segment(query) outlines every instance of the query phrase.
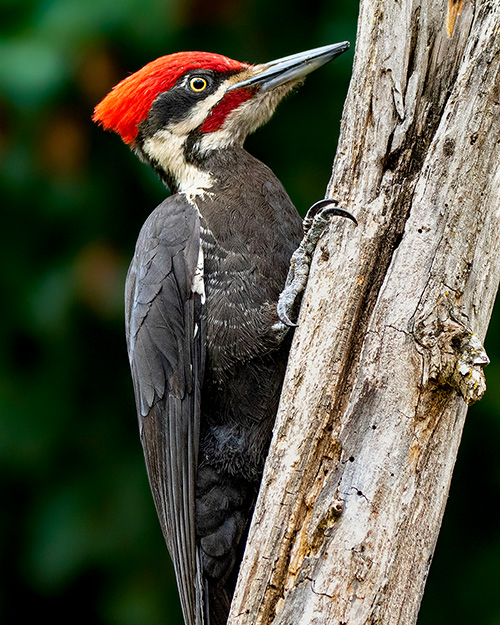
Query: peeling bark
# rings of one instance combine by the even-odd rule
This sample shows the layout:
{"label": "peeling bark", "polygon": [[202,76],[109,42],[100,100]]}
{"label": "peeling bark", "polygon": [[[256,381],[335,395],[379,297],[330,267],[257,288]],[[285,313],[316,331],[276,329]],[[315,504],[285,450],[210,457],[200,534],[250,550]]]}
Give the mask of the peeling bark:
{"label": "peeling bark", "polygon": [[327,194],[358,218],[358,229],[336,220],[317,248],[294,340],[273,439],[229,621],[230,625],[308,625],[313,623],[407,625],[415,624],[440,525],[468,405],[481,397],[485,389],[483,366],[489,362],[482,346],[500,277],[500,5],[494,1],[362,0],[353,74],[343,116],[339,145]]}

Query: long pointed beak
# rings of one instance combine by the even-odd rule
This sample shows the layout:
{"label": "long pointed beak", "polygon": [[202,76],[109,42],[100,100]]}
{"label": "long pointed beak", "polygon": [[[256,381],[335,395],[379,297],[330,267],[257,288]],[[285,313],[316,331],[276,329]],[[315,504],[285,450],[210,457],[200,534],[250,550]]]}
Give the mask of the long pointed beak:
{"label": "long pointed beak", "polygon": [[254,66],[257,71],[254,75],[239,82],[231,86],[229,90],[232,90],[244,87],[259,86],[262,92],[269,91],[288,82],[300,79],[346,51],[350,45],[348,41],[334,44],[321,47],[282,58],[262,65]]}

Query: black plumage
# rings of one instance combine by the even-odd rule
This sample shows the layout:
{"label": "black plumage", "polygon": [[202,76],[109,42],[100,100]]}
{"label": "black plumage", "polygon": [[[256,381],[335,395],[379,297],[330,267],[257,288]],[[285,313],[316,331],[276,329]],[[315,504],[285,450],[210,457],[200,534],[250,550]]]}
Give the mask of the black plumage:
{"label": "black plumage", "polygon": [[[205,164],[214,178],[214,185],[203,201],[189,200],[183,193],[169,197],[152,213],[141,231],[127,280],[126,297],[127,338],[143,444],[154,498],[167,544],[175,567],[185,611],[196,614],[195,606],[203,594],[211,612],[209,623],[216,625],[226,620],[250,516],[257,493],[279,399],[289,345],[276,315],[276,303],[285,280],[290,257],[301,238],[301,219],[279,181],[269,169],[240,148],[232,148],[216,159],[208,158]],[[203,249],[205,298],[192,290],[201,243]],[[251,187],[234,184],[244,173],[252,182]],[[201,577],[196,570],[196,561],[201,562]]]}

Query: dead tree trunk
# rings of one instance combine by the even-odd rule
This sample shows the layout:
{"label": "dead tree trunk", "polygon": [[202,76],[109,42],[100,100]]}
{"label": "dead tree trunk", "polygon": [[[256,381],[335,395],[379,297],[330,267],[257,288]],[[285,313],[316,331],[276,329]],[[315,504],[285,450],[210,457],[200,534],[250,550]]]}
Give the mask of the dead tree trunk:
{"label": "dead tree trunk", "polygon": [[482,345],[500,278],[500,4],[493,0],[362,0],[352,81],[344,110],[340,140],[328,194],[359,218],[358,229],[342,220],[334,222],[317,250],[294,341],[273,440],[229,622],[233,625],[414,624],[437,538],[468,404],[481,397],[485,387],[482,368],[487,361]]}

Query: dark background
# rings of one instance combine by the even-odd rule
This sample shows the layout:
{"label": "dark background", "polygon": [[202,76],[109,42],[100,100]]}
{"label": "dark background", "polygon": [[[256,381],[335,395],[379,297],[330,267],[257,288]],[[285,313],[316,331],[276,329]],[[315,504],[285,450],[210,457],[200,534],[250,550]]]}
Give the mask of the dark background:
{"label": "dark background", "polygon": [[[46,620],[53,625],[175,625],[181,623],[174,578],[150,498],[137,431],[133,397],[124,342],[122,293],[126,270],[142,222],[167,193],[152,173],[119,140],[90,123],[93,107],[115,83],[157,56],[184,49],[217,51],[240,60],[262,62],[332,42],[355,39],[357,3],[352,0],[325,2],[317,0],[151,0],[1,0],[0,7],[0,244],[2,313],[0,332],[0,623],[7,625]],[[418,625],[500,625],[498,500],[500,495],[499,319],[493,319],[486,346],[493,363],[487,370],[489,389],[483,401],[469,413],[444,521]],[[302,212],[323,195],[328,182],[341,112],[352,65],[352,51],[309,77],[304,88],[281,105],[275,118],[247,142],[248,150],[274,168]]]}

